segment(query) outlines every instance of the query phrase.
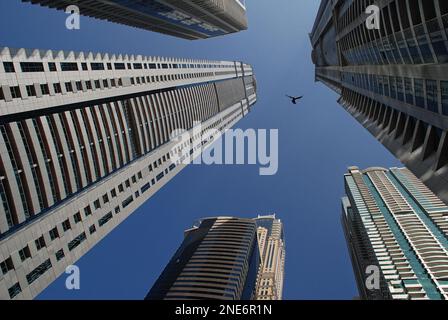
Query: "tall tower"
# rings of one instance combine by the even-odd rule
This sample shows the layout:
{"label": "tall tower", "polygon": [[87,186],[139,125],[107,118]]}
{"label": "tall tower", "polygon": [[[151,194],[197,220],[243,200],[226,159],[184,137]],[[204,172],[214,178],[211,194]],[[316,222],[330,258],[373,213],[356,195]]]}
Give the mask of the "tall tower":
{"label": "tall tower", "polygon": [[261,260],[259,271],[255,300],[282,300],[285,263],[285,256],[286,252],[284,235],[282,222],[273,215],[271,216],[260,216],[256,219],[258,240]]}
{"label": "tall tower", "polygon": [[146,297],[147,300],[177,300],[181,299],[224,300],[252,300],[254,297],[260,260],[257,237],[257,226],[255,220],[225,217],[203,219],[198,225],[186,231],[184,241]]}
{"label": "tall tower", "polygon": [[248,25],[246,13],[245,1],[237,0],[148,0],[144,1],[138,0],[97,0],[93,1],[85,0],[72,1],[68,0],[21,0],[24,1],[65,11],[73,5],[77,6],[81,15],[92,17],[143,29],[191,40],[215,37],[246,30]]}
{"label": "tall tower", "polygon": [[362,171],[353,166],[345,176],[346,197],[342,200],[343,208],[342,221],[361,298],[366,299],[427,299],[444,300],[448,299],[448,207],[427,188],[420,180],[407,169],[392,169],[372,168]]}
{"label": "tall tower", "polygon": [[375,20],[379,23],[379,29],[368,27],[366,8],[375,1],[348,0],[336,1],[322,1],[311,35],[313,49],[312,58],[316,68],[316,81],[321,81],[340,95],[339,103],[433,191],[444,201],[448,203],[448,39],[446,28],[446,21],[448,17],[448,2],[437,0],[410,0],[376,1],[379,10]]}
{"label": "tall tower", "polygon": [[[185,167],[185,158],[195,156],[212,143],[215,134],[205,129],[217,129],[220,133],[231,127],[249,112],[256,99],[256,84],[251,66],[240,62],[177,59],[136,55],[118,55],[0,48],[0,191],[0,299],[29,299],[34,297],[133,212]],[[181,144],[174,134],[179,128],[188,132],[191,138]]]}

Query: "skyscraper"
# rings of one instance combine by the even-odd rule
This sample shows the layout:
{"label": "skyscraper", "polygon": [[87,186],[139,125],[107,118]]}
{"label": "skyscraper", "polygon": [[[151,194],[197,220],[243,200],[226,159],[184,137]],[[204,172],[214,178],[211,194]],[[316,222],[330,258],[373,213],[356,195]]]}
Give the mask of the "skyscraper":
{"label": "skyscraper", "polygon": [[260,259],[257,237],[257,226],[255,220],[227,217],[218,217],[201,220],[198,225],[185,232],[185,238],[182,244],[148,294],[146,300],[177,300],[181,299],[224,300],[250,300],[254,298]]}
{"label": "skyscraper", "polygon": [[316,81],[321,81],[340,95],[339,103],[417,176],[426,184],[443,200],[448,203],[448,64],[448,2],[433,0],[400,0],[375,2],[378,6],[379,14],[375,20],[379,22],[379,30],[369,25],[365,11],[375,1],[322,1],[311,35],[313,49],[312,58],[316,68]]}
{"label": "skyscraper", "polygon": [[83,15],[165,34],[191,40],[215,37],[237,32],[247,29],[247,22],[245,1],[239,0],[149,0],[145,1],[137,0],[80,0],[76,1],[64,0],[24,0],[22,1],[66,11],[69,6],[76,5],[79,9],[79,13]]}
{"label": "skyscraper", "polygon": [[256,219],[257,231],[261,261],[258,275],[258,279],[255,300],[282,300],[286,250],[284,234],[282,222],[273,215],[271,216],[260,216]]}
{"label": "skyscraper", "polygon": [[260,216],[255,219],[246,219],[226,217],[211,218],[203,219],[194,227],[186,231],[184,241],[148,294],[146,299],[151,300],[201,299],[212,300],[281,300],[283,289],[285,254],[285,243],[282,222],[273,215],[268,216]]}
{"label": "skyscraper", "polygon": [[380,168],[372,168],[362,171],[353,166],[345,176],[346,197],[342,200],[343,208],[342,221],[361,298],[366,299],[431,299],[444,300],[448,299],[448,207],[427,188],[421,181],[406,168],[400,169],[395,168],[388,170]]}
{"label": "skyscraper", "polygon": [[[185,167],[184,159],[199,152],[212,143],[212,136],[207,129],[216,129],[221,132],[232,126],[249,112],[256,99],[256,85],[251,66],[240,62],[176,59],[135,55],[118,55],[1,48],[0,53],[0,239],[0,299],[21,298],[33,298],[58,276],[97,243]],[[180,145],[172,134],[177,129],[186,129],[192,138]],[[177,160],[179,152],[184,156]]]}

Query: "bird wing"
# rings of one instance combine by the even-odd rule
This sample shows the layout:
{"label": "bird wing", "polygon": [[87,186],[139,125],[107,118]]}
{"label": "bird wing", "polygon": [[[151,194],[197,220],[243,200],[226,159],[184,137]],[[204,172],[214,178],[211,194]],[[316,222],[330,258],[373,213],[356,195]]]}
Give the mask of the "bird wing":
{"label": "bird wing", "polygon": [[294,99],[294,97],[287,95],[285,96],[289,98],[291,99]]}

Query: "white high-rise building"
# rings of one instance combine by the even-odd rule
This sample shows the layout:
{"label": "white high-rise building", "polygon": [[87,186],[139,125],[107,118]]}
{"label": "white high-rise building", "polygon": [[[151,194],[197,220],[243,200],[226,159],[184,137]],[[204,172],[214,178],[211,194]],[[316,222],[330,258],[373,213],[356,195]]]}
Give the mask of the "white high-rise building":
{"label": "white high-rise building", "polygon": [[[180,160],[172,161],[174,153],[196,153],[214,141],[200,136],[208,129],[224,130],[231,127],[249,112],[256,99],[256,84],[251,66],[239,62],[175,59],[134,55],[118,55],[0,48],[0,266],[0,299],[28,299],[33,298],[126,218],[186,166]],[[169,137],[177,129],[184,129],[194,134],[190,143],[179,145]],[[202,132],[193,131],[194,122],[202,123]]]}

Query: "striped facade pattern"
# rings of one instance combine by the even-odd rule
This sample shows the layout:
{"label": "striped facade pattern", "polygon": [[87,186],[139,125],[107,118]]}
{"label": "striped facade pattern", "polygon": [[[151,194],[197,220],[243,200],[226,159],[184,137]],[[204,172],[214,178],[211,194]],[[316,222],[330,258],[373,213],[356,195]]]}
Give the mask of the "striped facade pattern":
{"label": "striped facade pattern", "polygon": [[[256,86],[251,67],[242,63],[159,58],[153,57],[108,55],[4,48],[0,58],[3,99],[0,99],[0,257],[2,268],[0,275],[0,299],[33,298],[70,265],[86,252],[166,183],[185,166],[181,160],[171,161],[175,154],[197,155],[213,141],[205,130],[214,128],[222,132],[232,126],[249,112],[256,99]],[[191,132],[191,143],[177,144],[172,133],[180,129]],[[21,96],[10,95],[18,89]],[[202,129],[195,128],[199,122]]]}
{"label": "striped facade pattern", "polygon": [[256,235],[257,229],[255,221],[251,219],[221,217],[209,219],[204,219],[197,228],[188,230],[184,242],[155,284],[146,298],[152,300],[233,300],[252,299],[255,290],[256,278],[259,263],[257,239]]}
{"label": "striped facade pattern", "polygon": [[80,14],[86,16],[165,34],[191,40],[202,39],[238,32],[247,29],[248,25],[245,5],[239,0],[150,0],[146,1],[128,0],[80,0],[76,1],[64,0],[21,0],[23,1],[64,11],[71,5],[75,5],[79,8]]}
{"label": "striped facade pattern", "polygon": [[[414,175],[407,169],[391,169],[373,168],[362,171],[353,166],[345,176],[347,197],[343,202],[343,225],[349,247],[361,298],[366,299],[403,299],[420,300],[425,299],[444,300],[448,298],[448,207],[438,198]],[[382,270],[380,290],[367,288],[369,274],[367,272],[369,266],[377,266]]]}
{"label": "striped facade pattern", "polygon": [[[448,5],[446,1],[434,0],[385,0],[379,1],[341,0],[339,1],[323,1],[311,37],[313,48],[313,60],[316,65],[316,80],[321,81],[341,96],[339,103],[433,191],[444,201],[448,202],[448,141],[447,137],[448,125]],[[380,29],[368,30],[365,24],[367,15],[363,12],[371,3],[380,6]]]}
{"label": "striped facade pattern", "polygon": [[274,216],[268,216],[266,217],[260,217],[256,219],[257,225],[257,232],[261,261],[258,276],[255,300],[282,300],[285,265],[285,258],[286,252],[284,235],[282,222]]}

